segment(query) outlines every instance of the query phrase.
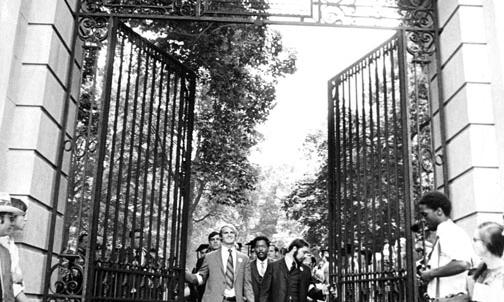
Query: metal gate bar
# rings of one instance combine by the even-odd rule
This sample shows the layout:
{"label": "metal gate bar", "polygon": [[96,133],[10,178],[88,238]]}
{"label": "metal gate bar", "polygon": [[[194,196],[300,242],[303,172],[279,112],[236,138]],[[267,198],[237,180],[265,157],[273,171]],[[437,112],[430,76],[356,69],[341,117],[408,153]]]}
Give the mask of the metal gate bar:
{"label": "metal gate bar", "polygon": [[[180,300],[183,293],[187,230],[188,201],[195,90],[195,74],[173,58],[141,37],[115,18],[110,18],[107,40],[100,44],[84,44],[82,92],[78,110],[76,132],[72,142],[72,153],[66,229],[67,249],[58,263],[51,268],[52,285],[45,300],[71,299],[76,300],[161,301]],[[89,242],[85,250],[76,247],[81,230],[88,233]]]}
{"label": "metal gate bar", "polygon": [[[412,172],[422,184],[422,172],[412,168],[412,162],[419,164],[418,157],[423,147],[412,141],[410,126],[420,127],[418,121],[419,115],[409,113],[418,109],[418,83],[412,85],[413,99],[411,100],[407,72],[407,55],[405,51],[404,32],[398,32],[392,38],[329,81],[329,197],[331,268],[332,282],[337,285],[337,301],[414,301],[416,295],[414,275],[413,238],[409,229],[413,218],[412,207],[412,184]],[[410,149],[412,143],[418,148]]]}

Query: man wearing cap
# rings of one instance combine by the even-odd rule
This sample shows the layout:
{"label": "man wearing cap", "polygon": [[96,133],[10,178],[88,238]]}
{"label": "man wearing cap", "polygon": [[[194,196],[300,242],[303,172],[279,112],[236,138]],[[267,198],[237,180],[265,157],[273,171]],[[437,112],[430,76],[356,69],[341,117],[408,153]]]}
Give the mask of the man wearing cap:
{"label": "man wearing cap", "polygon": [[[17,248],[12,240],[12,245],[16,249],[13,253],[9,253],[9,248],[11,248],[11,244],[9,244],[7,249],[3,241],[10,242],[9,235],[12,227],[18,218],[15,216],[22,216],[23,223],[19,223],[24,227],[24,218],[25,212],[19,208],[12,205],[10,195],[6,193],[0,192],[0,238],[2,243],[0,245],[0,279],[1,287],[0,285],[2,301],[7,302],[14,302],[15,300],[22,301],[28,301],[22,291],[22,278],[20,274],[17,270],[19,266]],[[16,277],[16,281],[20,282],[21,286],[16,288],[16,293],[14,292],[13,281],[13,271],[17,266],[16,273],[20,275]],[[17,264],[13,262],[17,260]],[[14,253],[15,255],[11,257]]]}
{"label": "man wearing cap", "polygon": [[231,225],[226,225],[221,228],[220,233],[222,240],[222,248],[207,254],[204,259],[202,267],[196,274],[186,273],[186,280],[191,283],[196,284],[203,284],[206,280],[206,286],[202,301],[205,302],[254,302],[254,296],[252,288],[250,270],[250,262],[248,256],[236,250],[236,241],[237,233],[236,228]]}
{"label": "man wearing cap", "polygon": [[[209,244],[202,244],[196,249],[197,255],[197,261],[195,267],[192,271],[192,273],[196,273],[202,266],[204,258],[209,248]],[[197,285],[191,284],[190,288],[191,294],[191,299],[193,299],[189,301],[195,301],[200,302],[203,296],[205,285]]]}

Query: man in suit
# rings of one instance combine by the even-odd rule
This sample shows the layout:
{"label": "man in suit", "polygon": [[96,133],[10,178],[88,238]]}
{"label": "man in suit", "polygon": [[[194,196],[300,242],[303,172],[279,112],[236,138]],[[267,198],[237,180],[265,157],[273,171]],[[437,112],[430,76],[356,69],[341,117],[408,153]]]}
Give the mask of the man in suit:
{"label": "man in suit", "polygon": [[295,239],[288,247],[286,255],[282,258],[276,261],[269,263],[263,282],[259,302],[307,302],[308,289],[311,278],[311,273],[310,268],[303,264],[305,253],[309,253],[309,244],[303,239]]}
{"label": "man in suit", "polygon": [[248,256],[236,250],[235,242],[236,244],[237,231],[232,225],[226,225],[221,228],[220,233],[222,239],[221,248],[206,255],[203,261],[203,265],[197,273],[193,274],[186,272],[186,281],[195,284],[202,284],[206,282],[205,291],[203,297],[202,302],[254,302],[254,298],[251,281],[250,266],[250,262]]}
{"label": "man in suit", "polygon": [[255,237],[251,243],[256,255],[256,259],[251,262],[251,272],[252,286],[254,294],[254,298],[256,302],[259,302],[260,293],[264,276],[266,272],[269,262],[268,255],[268,251],[270,243],[269,239],[264,236]]}

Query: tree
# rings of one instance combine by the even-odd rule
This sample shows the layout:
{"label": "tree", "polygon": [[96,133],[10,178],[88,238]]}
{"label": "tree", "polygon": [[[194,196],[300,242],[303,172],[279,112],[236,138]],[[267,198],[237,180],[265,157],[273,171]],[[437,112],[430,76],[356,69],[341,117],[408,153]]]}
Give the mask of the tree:
{"label": "tree", "polygon": [[[148,24],[143,24],[140,29],[155,32],[162,37],[155,39],[156,44],[174,55],[199,74],[194,139],[194,151],[191,187],[191,201],[190,216],[195,224],[211,216],[219,216],[216,205],[240,205],[249,203],[249,194],[254,188],[257,181],[257,169],[248,160],[249,150],[261,139],[254,127],[265,120],[274,104],[276,79],[295,70],[295,57],[283,50],[280,35],[264,26],[235,24],[199,23],[165,23],[153,22]],[[208,205],[199,207],[203,202]]]}

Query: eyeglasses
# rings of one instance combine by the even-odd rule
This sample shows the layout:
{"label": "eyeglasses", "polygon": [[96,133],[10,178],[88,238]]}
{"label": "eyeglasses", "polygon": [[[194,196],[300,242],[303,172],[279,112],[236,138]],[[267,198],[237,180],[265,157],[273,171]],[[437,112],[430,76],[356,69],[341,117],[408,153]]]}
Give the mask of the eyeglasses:
{"label": "eyeglasses", "polygon": [[232,231],[228,231],[226,232],[222,232],[222,234],[234,234],[236,233]]}
{"label": "eyeglasses", "polygon": [[215,238],[211,238],[210,241],[221,241],[221,239],[217,237]]}

